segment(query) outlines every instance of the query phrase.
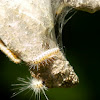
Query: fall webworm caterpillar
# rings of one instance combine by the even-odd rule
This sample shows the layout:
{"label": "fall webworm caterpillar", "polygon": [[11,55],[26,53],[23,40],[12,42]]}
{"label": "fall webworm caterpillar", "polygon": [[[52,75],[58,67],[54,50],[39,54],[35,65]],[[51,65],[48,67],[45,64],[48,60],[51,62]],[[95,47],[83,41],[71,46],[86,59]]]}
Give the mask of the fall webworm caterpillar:
{"label": "fall webworm caterpillar", "polygon": [[46,64],[49,64],[47,63],[55,59],[55,56],[58,52],[59,54],[59,50],[60,51],[58,47],[55,48],[53,48],[46,51],[42,53],[33,60],[33,65],[38,67],[38,65],[42,64],[44,67],[43,62]]}

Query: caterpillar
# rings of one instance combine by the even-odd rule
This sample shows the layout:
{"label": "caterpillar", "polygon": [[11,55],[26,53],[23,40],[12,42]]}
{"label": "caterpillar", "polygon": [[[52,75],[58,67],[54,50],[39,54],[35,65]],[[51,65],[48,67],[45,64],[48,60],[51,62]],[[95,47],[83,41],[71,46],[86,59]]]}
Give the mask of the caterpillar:
{"label": "caterpillar", "polygon": [[38,67],[38,65],[42,64],[44,66],[43,64],[48,64],[52,62],[56,57],[55,56],[58,52],[59,54],[59,50],[60,51],[58,47],[57,48],[53,48],[46,51],[42,53],[33,60],[33,65]]}

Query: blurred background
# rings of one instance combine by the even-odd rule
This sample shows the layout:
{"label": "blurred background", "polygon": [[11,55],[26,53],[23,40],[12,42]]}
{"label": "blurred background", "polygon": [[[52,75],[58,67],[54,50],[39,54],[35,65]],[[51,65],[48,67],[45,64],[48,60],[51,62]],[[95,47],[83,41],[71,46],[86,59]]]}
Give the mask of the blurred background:
{"label": "blurred background", "polygon": [[[46,93],[49,98],[49,100],[97,100],[100,94],[100,70],[100,11],[96,12],[97,13],[91,14],[86,12],[78,11],[68,22],[64,27],[63,32],[63,43],[65,47],[64,49],[66,54],[66,56],[70,63],[73,67],[76,73],[79,77],[80,83],[74,87],[72,88],[57,88],[49,89]],[[19,64],[17,65],[12,62],[0,51],[0,97],[6,100],[29,100],[31,95],[31,93],[27,93],[26,91],[20,94],[15,97],[11,98],[11,96],[15,91],[11,90],[14,88],[10,85],[13,84],[18,83],[17,78],[18,77],[27,78],[25,77],[30,77],[30,74],[28,70],[28,67],[23,64]],[[44,96],[43,97],[42,95],[41,100],[46,100]],[[36,100],[34,96],[30,99],[32,100]]]}

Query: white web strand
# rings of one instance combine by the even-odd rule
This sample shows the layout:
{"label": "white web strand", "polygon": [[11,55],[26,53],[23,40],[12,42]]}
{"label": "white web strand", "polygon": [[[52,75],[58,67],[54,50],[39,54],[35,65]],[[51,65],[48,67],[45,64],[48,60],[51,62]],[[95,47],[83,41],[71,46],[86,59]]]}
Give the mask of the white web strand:
{"label": "white web strand", "polygon": [[[40,94],[41,94],[41,91],[44,95],[46,99],[46,100],[49,100],[45,92],[45,90],[47,90],[47,87],[45,87],[45,85],[42,84],[42,80],[39,80],[35,78],[27,78],[30,81],[28,82],[24,78],[18,78],[18,81],[19,81],[23,83],[20,83],[20,84],[12,84],[12,86],[16,86],[17,88],[14,89],[14,90],[18,90],[18,92],[17,93],[13,93],[13,95],[11,97],[13,97],[23,92],[23,91],[27,90],[27,89],[32,90],[33,92],[30,98],[32,98],[34,92],[35,93],[35,97],[37,97],[40,100]],[[18,87],[17,87],[18,86]]]}

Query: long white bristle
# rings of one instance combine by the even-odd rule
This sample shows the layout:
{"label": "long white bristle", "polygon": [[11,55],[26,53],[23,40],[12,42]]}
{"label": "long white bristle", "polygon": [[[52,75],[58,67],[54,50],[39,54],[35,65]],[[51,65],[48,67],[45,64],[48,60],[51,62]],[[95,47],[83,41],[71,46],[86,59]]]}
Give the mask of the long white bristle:
{"label": "long white bristle", "polygon": [[20,90],[16,93],[15,93],[10,97],[13,97],[19,94],[28,89],[33,91],[32,96],[34,92],[35,94],[35,96],[37,96],[39,100],[40,100],[40,93],[41,91],[44,95],[46,99],[47,100],[49,100],[45,93],[45,90],[47,90],[47,87],[46,86],[42,84],[42,80],[39,80],[35,78],[28,78],[29,82],[28,82],[23,78],[18,78],[18,81],[23,82],[20,84],[12,84],[12,86],[21,86],[17,88],[14,88]]}

